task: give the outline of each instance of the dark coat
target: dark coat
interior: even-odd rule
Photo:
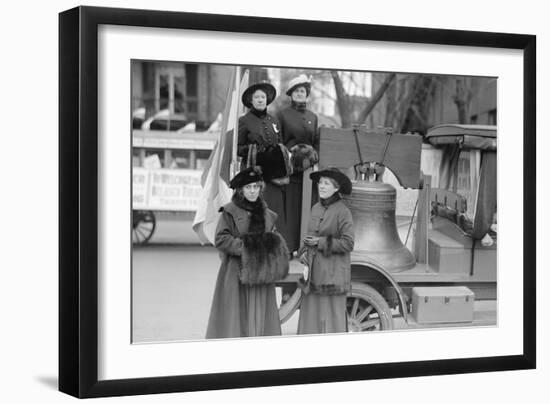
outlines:
[[[280,335],[281,331],[275,292],[274,283],[255,285],[243,284],[240,277],[250,278],[250,272],[243,274],[243,261],[248,268],[257,268],[260,278],[266,274],[266,262],[271,266],[288,269],[288,249],[276,231],[275,226],[277,215],[265,207],[265,232],[257,234],[248,233],[252,214],[231,202],[222,208],[222,214],[218,223],[215,240],[215,246],[220,252],[222,260],[215,288],[207,330],[206,338],[241,337],[267,335]],[[263,244],[262,237],[267,237],[271,240],[279,239],[280,243],[274,242],[270,245]],[[263,250],[258,248],[258,243],[262,244]],[[254,251],[261,251],[259,255]]]
[[[313,259],[311,271],[311,290],[318,293],[335,294],[347,293],[351,286],[351,269],[350,254],[354,247],[354,239],[353,222],[351,212],[342,200],[338,200],[325,207],[319,202],[313,206],[307,233],[319,237],[318,250]]]
[[[283,141],[285,145],[289,150],[296,144],[305,144],[313,146],[317,151],[319,147],[319,140],[317,132],[318,119],[316,114],[307,109],[299,110],[292,105],[278,112],[278,117],[283,135]],[[303,171],[297,170],[290,178],[290,184],[285,188],[284,202],[286,215],[284,216],[285,236],[289,250],[296,251],[300,246],[300,231],[302,211],[303,175]]]
[[[283,142],[289,150],[296,144],[307,144],[313,146],[317,151],[319,148],[319,140],[317,131],[318,127],[318,119],[316,114],[307,109],[299,109],[293,106],[290,106],[278,112],[277,116],[280,123],[283,136]]]
[[[251,144],[257,144],[260,148],[259,152],[263,151],[261,147],[266,148],[270,146],[274,147],[278,144],[283,142],[282,136],[279,123],[277,119],[268,113],[262,119],[251,112],[249,112],[239,118],[238,145],[238,156],[242,157],[245,164],[248,154],[248,146]]]
[[[302,299],[298,324],[298,334],[314,334],[340,332],[347,332],[346,293],[351,289],[351,277],[350,254],[354,246],[353,226],[351,213],[341,199],[325,206],[318,202],[313,208],[307,234],[319,236],[319,243],[314,253],[306,289],[308,291]]]
[[[282,142],[282,135],[278,120],[268,113],[264,118],[260,118],[249,111],[247,114],[239,118],[238,147],[237,153],[242,159],[241,169],[246,168],[249,146],[251,144],[258,144],[258,153],[263,153],[267,147],[273,147]],[[287,238],[286,219],[287,212],[285,208],[285,188],[267,181],[263,197],[270,209],[277,213],[278,217],[276,225],[278,230],[286,241]]]

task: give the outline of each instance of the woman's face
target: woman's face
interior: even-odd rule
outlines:
[[[297,102],[306,102],[307,98],[307,92],[305,88],[306,87],[298,87],[291,93],[291,97],[292,101]]]
[[[257,90],[253,93],[252,98],[252,104],[255,109],[259,110],[263,110],[266,108],[267,98],[266,93],[261,90]]]
[[[246,199],[251,202],[255,202],[258,198],[261,190],[261,185],[259,182],[255,182],[243,186],[243,194]]]
[[[322,177],[319,179],[318,188],[319,196],[321,199],[325,199],[329,198],[335,193],[339,190],[339,188],[335,186],[334,182],[329,178],[327,177]]]

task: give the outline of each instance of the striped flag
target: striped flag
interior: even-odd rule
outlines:
[[[230,174],[230,166],[232,162],[233,149],[238,132],[238,117],[244,113],[244,107],[240,101],[241,95],[248,86],[248,69],[244,74],[239,86],[236,86],[239,69],[235,67],[231,75],[219,138],[204,168],[201,180],[202,192],[199,206],[196,212],[192,227],[202,244],[209,243],[214,244],[215,231],[220,215],[218,209],[230,201],[232,192],[229,186]]]

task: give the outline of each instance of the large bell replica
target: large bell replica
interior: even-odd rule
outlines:
[[[422,145],[422,136],[410,134],[393,134],[391,128],[380,128],[368,131],[364,126],[356,126],[352,128],[321,128],[320,162],[324,166],[335,166],[346,170],[352,163],[355,170],[355,179],[352,194],[343,199],[350,209],[354,220],[355,240],[354,255],[362,256],[377,263],[390,272],[400,272],[413,268],[416,264],[415,256],[403,245],[398,233],[396,222],[396,189],[391,185],[381,181],[385,168],[389,168],[403,187],[416,189],[420,187],[420,157]]]
[[[360,255],[364,255],[391,272],[399,272],[413,268],[416,263],[415,257],[402,242],[397,231],[396,220],[396,189],[392,185],[376,180],[369,180],[369,174],[365,179],[353,181],[353,193],[345,198],[346,203],[351,211],[354,223],[355,243],[354,251]],[[373,178],[381,178],[383,167],[374,168],[380,174],[375,174]]]

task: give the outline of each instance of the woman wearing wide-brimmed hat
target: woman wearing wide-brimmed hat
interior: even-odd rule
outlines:
[[[341,194],[348,195],[352,193],[352,185],[350,180],[346,175],[336,168],[329,168],[311,173],[310,177],[318,186],[319,201],[312,208],[307,234],[304,238],[304,253],[307,257],[309,268],[304,285],[304,294],[300,308],[298,334],[312,334],[342,332],[347,332],[346,296],[351,287],[351,267],[350,254],[354,247],[354,239],[353,222],[351,212],[341,199]]]
[[[222,260],[215,288],[207,330],[206,338],[242,337],[280,335],[281,329],[275,291],[275,282],[285,277],[289,273],[288,251],[285,242],[275,228],[276,213],[269,209],[261,196],[264,184],[260,167],[250,167],[240,172],[231,180],[230,185],[235,191],[231,201],[220,209],[221,213],[216,232],[215,245],[221,254]]]
[[[277,115],[283,134],[283,142],[292,155],[291,160],[293,164],[293,173],[290,177],[289,183],[285,191],[285,205],[287,233],[287,243],[289,250],[294,251],[298,250],[300,246],[300,232],[302,205],[303,171],[317,163],[318,137],[318,120],[317,115],[307,108],[307,103],[311,90],[311,79],[303,74],[290,80],[287,87],[286,93],[290,98],[291,105],[280,111]]]
[[[283,144],[282,134],[278,120],[267,111],[267,106],[272,103],[276,96],[276,91],[274,86],[266,82],[262,82],[250,85],[242,94],[242,102],[250,111],[239,119],[238,149],[237,153],[242,159],[241,169],[247,167],[258,165],[262,167],[264,180],[266,184],[264,191],[264,198],[269,207],[278,214],[277,228],[286,240],[284,188],[288,182],[292,169],[288,152]]]

